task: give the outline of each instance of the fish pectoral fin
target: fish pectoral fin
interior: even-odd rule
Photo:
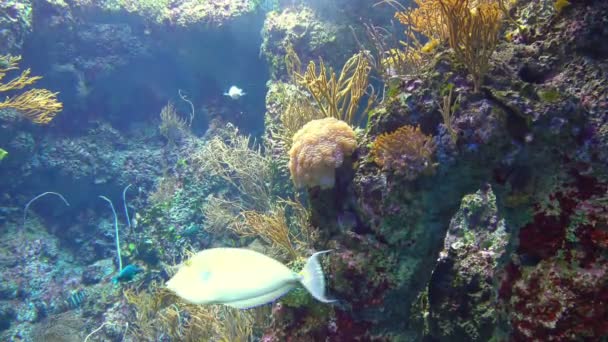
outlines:
[[[294,288],[294,284],[290,284],[282,287],[278,289],[263,295],[251,298],[235,301],[228,302],[222,303],[228,306],[239,309],[248,309],[270,303],[281,297]]]

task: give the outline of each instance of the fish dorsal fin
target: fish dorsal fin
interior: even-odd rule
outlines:
[[[293,284],[288,284],[278,289],[268,293],[260,296],[247,299],[229,302],[223,303],[226,305],[234,308],[241,309],[248,309],[270,303],[281,297],[296,286]]]

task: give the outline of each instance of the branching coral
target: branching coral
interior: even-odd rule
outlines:
[[[188,124],[186,120],[180,117],[172,103],[168,102],[166,106],[163,107],[160,114],[161,122],[159,128],[161,133],[170,143],[174,143],[176,139],[178,139],[181,134],[187,131]]]
[[[183,185],[177,177],[169,175],[156,179],[156,185],[154,191],[150,193],[149,199],[151,203],[155,205],[159,204],[161,205],[170,203],[173,198],[175,194]]]
[[[389,79],[393,76],[397,75],[399,76],[413,74],[422,68],[424,59],[422,54],[417,49],[409,48],[402,50],[394,48],[384,52],[383,56],[380,61],[380,70],[387,75],[383,79]]]
[[[225,129],[220,131],[220,134],[210,139],[192,158],[194,166],[198,169],[198,173],[207,177],[217,177],[233,187],[239,193],[239,201],[244,209],[266,211],[270,206],[273,200],[270,179],[272,179],[271,160],[268,156],[263,155],[259,146],[252,142],[248,136],[240,135],[235,127],[229,126]]]
[[[436,38],[430,38],[426,44],[420,43],[420,22],[432,16],[424,12],[428,6],[414,10],[408,10],[396,0],[384,0],[384,2],[397,9],[395,17],[404,24],[406,29],[403,35],[396,35],[393,31],[380,26],[365,25],[368,40],[372,47],[372,50],[365,49],[363,44],[359,43],[360,49],[366,51],[365,54],[371,66],[385,82],[405,76],[419,74],[429,61],[440,40]],[[433,30],[441,26],[433,26]],[[405,39],[399,39],[404,35]],[[426,37],[435,37],[431,35]]]
[[[332,68],[327,68],[320,58],[317,74],[317,65],[311,60],[305,71],[301,72],[301,64],[294,51],[287,49],[287,64],[294,81],[298,84],[306,88],[314,100],[323,117],[332,117],[354,125],[360,105],[359,103],[366,93],[369,86],[368,78],[371,68],[365,54],[361,52],[353,55],[344,65],[338,77]],[[368,99],[368,103],[365,111],[369,109],[375,99],[373,90]]]
[[[296,90],[292,90],[288,96],[288,100],[279,117],[280,124],[273,133],[274,137],[279,140],[280,144],[284,147],[285,151],[288,151],[292,143],[292,139],[296,132],[300,129],[307,123],[313,120],[324,118],[323,113],[315,108],[309,97],[300,90]]]
[[[238,310],[222,306],[212,305],[196,305],[182,302],[175,296],[167,290],[153,283],[148,291],[135,292],[131,289],[125,289],[124,295],[128,303],[134,306],[136,318],[130,331],[138,340],[154,341],[167,334],[172,340],[187,341],[249,341],[256,328],[262,331],[268,323],[268,308],[264,308],[245,311]]]
[[[198,172],[207,176],[217,177],[222,181],[230,185],[230,191],[222,195],[213,195],[208,197],[202,209],[205,218],[204,225],[207,231],[218,234],[232,233],[238,237],[251,239],[259,238],[270,247],[267,252],[274,256],[288,260],[307,254],[313,243],[316,235],[308,223],[308,212],[300,203],[283,200],[272,192],[273,181],[272,160],[263,154],[259,148],[251,144],[249,138],[238,134],[236,129],[229,127],[211,139],[202,150],[193,157],[193,164],[199,168]]]
[[[445,41],[448,36],[446,23],[441,11],[440,0],[415,0],[416,8],[412,8],[396,12],[395,17],[399,22],[409,27],[414,31],[423,35],[431,40],[434,39],[441,41]]]
[[[426,37],[429,41],[448,42],[456,57],[466,68],[471,75],[473,80],[475,91],[479,90],[485,75],[489,67],[489,60],[498,42],[500,28],[507,9],[506,0],[416,0],[417,8],[400,11],[396,12],[396,18],[402,23],[409,26],[416,32]]]
[[[385,170],[389,170],[410,180],[415,178],[424,171],[431,170],[434,166],[431,159],[435,149],[435,145],[432,136],[428,136],[421,132],[419,127],[403,126],[392,133],[385,133],[376,138],[372,146],[371,155],[375,163],[382,167]]]
[[[63,107],[62,103],[57,100],[57,93],[53,93],[45,89],[32,89],[12,97],[8,97],[2,102],[0,102],[0,109],[5,108],[13,108],[21,112],[27,118],[33,122],[39,124],[48,124]],[[30,69],[26,69],[17,77],[6,83],[0,83],[0,92],[4,92],[14,90],[19,90],[33,84],[42,78],[39,76],[30,76]],[[21,56],[15,56],[5,55],[0,57],[0,82],[10,70],[19,70],[18,64],[21,60]]]
[[[262,213],[254,211],[245,211],[241,214],[243,218],[243,223],[235,226],[235,231],[239,236],[254,237],[259,237],[272,246],[272,250],[276,256],[286,260],[294,260],[306,256],[309,250],[313,248],[313,244],[316,237],[316,233],[308,223],[309,213],[299,202],[281,201],[266,213]]]
[[[454,84],[450,83],[443,88],[441,92],[441,103],[439,103],[439,107],[443,120],[445,126],[450,135],[452,142],[456,144],[458,137],[457,131],[454,127],[454,112],[459,108],[460,102],[460,95],[453,101]]]
[[[158,315],[161,317],[161,323],[174,339],[181,341],[218,341],[222,342],[241,341],[245,342],[251,340],[256,322],[255,317],[251,312],[226,307],[217,305],[207,306],[197,305],[186,303],[175,303],[167,308]]]
[[[290,157],[289,166],[292,178],[296,187],[310,187],[333,188],[335,181],[335,169],[341,166],[345,159],[353,153],[356,147],[356,139],[354,131],[346,122],[331,118],[315,120],[308,123],[294,135],[292,148],[289,153]]]
[[[198,168],[197,172],[205,177],[215,177],[229,185],[229,192],[224,195],[215,195],[209,196],[202,208],[204,219],[204,226],[207,231],[222,234],[228,231],[234,231],[241,221],[240,213],[245,211],[268,212],[275,200],[272,194],[272,178],[271,161],[269,157],[263,155],[258,147],[250,147],[250,137],[239,135],[235,128],[228,128],[219,135],[211,139],[192,159],[194,167]]]
[[[131,328],[132,334],[143,340],[155,340],[155,328],[158,323],[158,313],[162,308],[167,306],[175,299],[170,292],[164,289],[153,281],[148,291],[143,291],[137,292],[132,289],[128,288],[124,290],[123,294],[127,302],[136,307],[135,316],[135,320],[131,323],[135,326]]]
[[[222,196],[212,195],[207,197],[201,209],[204,219],[203,226],[207,232],[219,235],[224,233],[228,230],[234,231],[236,226],[240,224],[240,213],[248,209],[244,207],[244,204],[237,199],[227,199]]]
[[[466,0],[439,0],[442,11],[448,30],[448,41],[458,60],[463,63],[472,77],[475,91],[479,91],[484,77],[489,67],[490,58],[498,42],[499,32],[502,22],[502,12],[498,1],[487,1],[474,5],[474,1]]]

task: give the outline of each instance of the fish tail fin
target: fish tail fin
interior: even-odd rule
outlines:
[[[300,282],[315,299],[325,303],[330,303],[336,300],[325,298],[325,281],[323,271],[319,259],[320,255],[330,252],[329,250],[314,253],[307,261],[304,267],[300,273],[301,278]]]

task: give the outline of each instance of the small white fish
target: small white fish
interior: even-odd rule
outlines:
[[[166,284],[168,288],[186,301],[196,304],[223,304],[235,308],[244,309],[262,305],[272,302],[300,284],[304,286],[313,297],[322,302],[329,303],[335,301],[325,298],[325,281],[322,269],[318,259],[320,255],[330,251],[315,252],[307,261],[301,272],[296,273],[275,259],[249,249],[233,248],[213,248],[199,252],[180,266],[177,272]]]
[[[246,93],[241,89],[236,86],[231,86],[228,91],[224,93],[225,96],[229,96],[230,98],[234,100],[238,99],[242,96],[246,95]]]

